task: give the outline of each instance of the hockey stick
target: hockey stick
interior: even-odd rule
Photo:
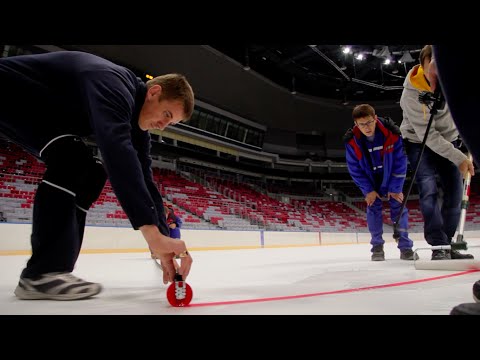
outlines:
[[[469,203],[470,189],[471,175],[468,171],[464,181],[462,202],[461,205],[461,213],[459,227],[456,241],[451,243],[452,249],[457,250],[461,249],[462,250],[467,250],[467,244],[464,240],[463,234],[466,220],[466,215]],[[469,160],[473,162],[473,158],[470,152],[468,152],[467,157]]]
[[[421,148],[412,178],[408,190],[396,219],[393,224],[393,237],[398,244],[400,238],[400,234],[398,230],[398,223],[401,217],[404,210],[412,189],[419,167],[425,147],[429,132],[430,129],[433,122],[434,115],[437,115],[438,109],[442,107],[444,101],[441,92],[440,87],[437,87],[435,93],[427,92],[422,92],[419,96],[419,101],[422,103],[427,103],[433,101],[433,104],[429,114],[431,114],[426,130],[421,146]]]

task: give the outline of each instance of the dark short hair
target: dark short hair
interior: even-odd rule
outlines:
[[[370,116],[374,117],[375,115],[375,111],[373,107],[371,105],[367,104],[362,104],[355,106],[352,113],[352,117],[355,122],[358,118],[362,118]]]

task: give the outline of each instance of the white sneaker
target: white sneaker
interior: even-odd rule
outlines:
[[[75,276],[70,273],[62,273],[57,272],[53,273],[46,273],[35,279],[25,278],[20,278],[18,285],[14,292],[19,299],[28,300],[44,299],[57,300],[76,300],[88,298],[101,292],[102,286],[97,283],[88,282]]]

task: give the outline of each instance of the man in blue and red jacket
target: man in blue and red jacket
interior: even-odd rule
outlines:
[[[181,237],[181,233],[180,229],[183,223],[183,222],[180,217],[178,217],[175,213],[173,208],[168,206],[166,218],[167,224],[169,228],[170,233],[170,237],[176,239],[180,239]]]
[[[183,222],[180,217],[177,216],[174,211],[172,207],[164,204],[164,205],[166,212],[166,222],[169,229],[169,236],[174,239],[181,239],[181,233],[180,229],[182,226]],[[152,259],[157,259],[156,255],[150,250]],[[175,266],[178,263],[174,263]],[[177,265],[176,268],[178,269]]]
[[[352,179],[362,192],[367,204],[367,221],[369,230],[371,234],[372,256],[372,261],[385,261],[383,246],[385,242],[382,237],[383,233],[382,201],[381,196],[387,196],[391,210],[391,218],[394,222],[399,214],[404,196],[402,191],[407,171],[407,158],[403,148],[402,138],[399,129],[392,120],[377,117],[374,108],[367,104],[362,104],[355,107],[352,114],[355,126],[347,131],[344,137],[346,149],[346,161]],[[405,207],[399,221],[400,238],[398,242],[398,247],[401,253],[400,258],[404,260],[414,260],[414,254],[412,250],[413,242],[408,236],[408,211]]]

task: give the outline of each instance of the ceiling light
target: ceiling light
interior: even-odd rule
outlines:
[[[391,57],[391,53],[390,52],[388,46],[384,46],[380,49],[376,49],[373,51],[373,55],[377,57],[380,57],[387,58]]]
[[[409,62],[413,62],[414,60],[411,55],[408,51],[405,51],[400,59],[400,61],[407,63]]]
[[[249,57],[248,46],[245,50],[245,61],[243,69],[246,71],[249,71],[250,70],[249,61]]]

